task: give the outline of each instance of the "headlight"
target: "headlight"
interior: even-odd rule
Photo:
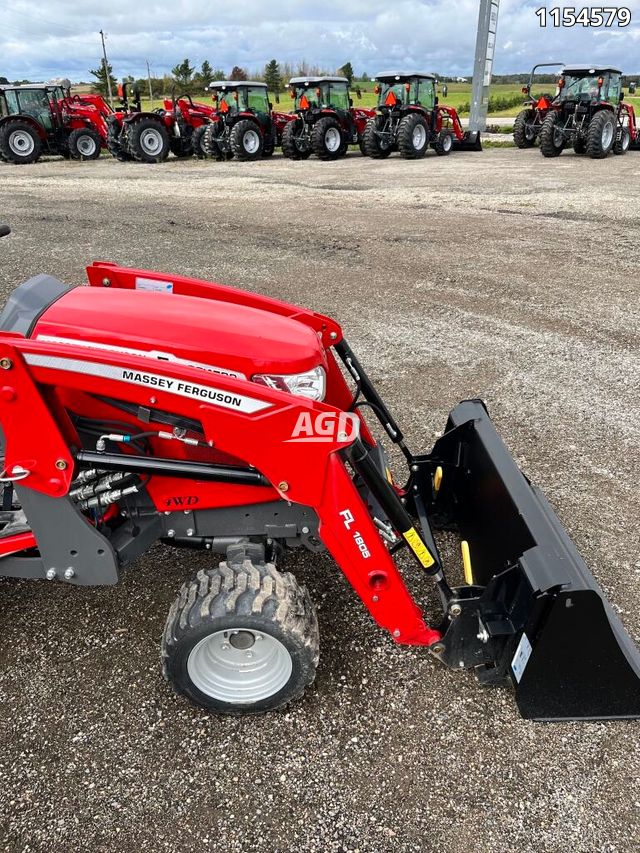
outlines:
[[[252,381],[280,390],[317,401],[324,400],[326,377],[323,367],[317,367],[305,373],[284,375],[264,374],[259,374],[252,376]]]

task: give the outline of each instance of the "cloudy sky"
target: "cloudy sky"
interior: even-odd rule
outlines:
[[[479,0],[314,0],[218,0],[214,3],[201,0],[176,0],[159,4],[150,0],[82,0],[52,0],[38,5],[22,0],[0,0],[0,75],[10,78],[46,79],[55,76],[67,76],[74,80],[89,79],[88,69],[97,67],[100,57],[100,28],[108,34],[107,49],[117,78],[127,74],[143,75],[147,58],[158,77],[186,56],[197,66],[206,58],[214,67],[229,70],[235,63],[255,71],[272,57],[296,64],[300,59],[333,69],[350,60],[356,72],[372,74],[386,66],[416,66],[444,74],[469,75],[472,69]],[[535,62],[549,61],[611,63],[630,73],[640,72],[640,0],[630,0],[631,24],[623,29],[590,29],[579,26],[568,29],[541,29],[535,13],[542,1],[501,0],[494,73],[525,71]]]

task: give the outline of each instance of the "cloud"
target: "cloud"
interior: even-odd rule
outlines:
[[[205,2],[201,0],[177,0],[173,3],[121,0],[84,0],[81,15],[76,0],[51,0],[40,8],[24,0],[4,0],[0,14],[0,75],[15,78],[43,79],[63,75],[76,79],[89,79],[89,69],[97,67],[101,53],[99,29],[108,32],[107,48],[116,76],[143,75],[147,58],[156,74],[161,75],[186,56],[197,65],[207,58],[214,67],[231,68],[235,63],[257,71],[271,57],[296,64],[302,59],[332,70],[350,60],[357,73],[374,73],[385,65],[405,65],[446,74],[469,76],[472,71],[479,0],[431,0],[422,3],[417,0],[325,0],[321,3],[304,0],[256,0]],[[632,23],[625,29],[541,28],[534,10],[541,5],[539,1],[501,0],[494,71],[498,73],[523,72],[538,61],[587,61],[619,65],[630,74],[640,71],[637,47],[640,36],[640,0],[630,0]]]

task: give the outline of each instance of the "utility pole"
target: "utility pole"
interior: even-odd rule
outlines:
[[[103,66],[104,68],[109,102],[112,103],[113,100],[108,62],[107,57],[105,42],[105,35],[101,29],[99,32],[102,41],[103,59]]]
[[[153,98],[152,85],[151,80],[150,65],[148,60],[146,60],[147,71],[148,79],[149,94],[150,104],[150,110],[153,111]]]
[[[470,131],[484,131],[486,127],[486,121],[491,80],[497,28],[499,0],[480,0],[480,4],[474,66],[469,127]]]

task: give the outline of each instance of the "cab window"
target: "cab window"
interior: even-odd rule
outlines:
[[[617,74],[610,74],[608,81],[608,93],[605,89],[606,83],[603,87],[603,97],[613,104],[617,104],[620,98],[621,84],[621,77]]]
[[[418,102],[427,109],[432,109],[435,104],[435,92],[433,80],[426,79],[424,80],[420,80],[418,86],[418,95],[416,101],[411,102]],[[410,92],[410,96],[413,97]]]
[[[17,95],[16,91],[8,91],[3,94],[6,100],[6,107],[8,115],[14,115],[20,113],[20,108],[18,102]]]
[[[330,84],[328,94],[328,104],[334,108],[340,110],[349,110],[349,94],[346,86],[339,84]]]
[[[30,90],[20,90],[18,94],[19,111],[34,118],[46,128],[51,130],[52,124],[49,98],[46,90]]]
[[[257,112],[268,112],[268,105],[267,90],[261,87],[251,87],[246,90],[246,105],[248,109]]]

